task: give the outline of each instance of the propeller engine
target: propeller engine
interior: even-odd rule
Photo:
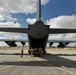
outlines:
[[[70,42],[64,42],[66,43],[62,42],[59,42],[59,45],[56,47],[62,48],[66,47],[69,43]]]
[[[11,47],[16,47],[18,45],[14,43],[16,42],[14,41],[5,41],[5,43],[9,45]]]

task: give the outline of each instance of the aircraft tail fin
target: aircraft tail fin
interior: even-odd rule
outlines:
[[[41,0],[37,0],[37,8],[36,17],[36,21],[41,21]]]

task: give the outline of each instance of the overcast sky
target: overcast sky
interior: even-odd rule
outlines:
[[[37,0],[0,0],[0,27],[23,27],[21,28],[26,27],[24,28],[28,27],[28,24],[33,24],[36,20],[36,8]],[[41,0],[42,4],[41,2],[42,6],[42,21],[46,24],[50,25],[50,28],[72,28],[76,29],[76,0]],[[62,39],[66,40],[64,39],[76,40],[76,34],[59,34],[61,35],[57,34],[59,35],[51,35],[50,34],[49,39]],[[8,33],[4,33],[0,32],[0,38],[27,38],[27,35],[25,34],[18,34],[12,33],[14,34]]]

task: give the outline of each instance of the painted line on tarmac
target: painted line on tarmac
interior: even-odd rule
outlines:
[[[76,73],[70,71],[59,67],[52,65],[43,61],[41,61],[42,60],[38,57],[37,56],[37,60],[42,62],[43,63],[49,66],[53,67],[57,69],[65,72],[73,75],[76,75]]]
[[[21,62],[13,65],[2,67],[1,66],[0,71],[3,70],[10,68],[11,68],[20,64],[26,63],[24,62],[26,61],[21,61]],[[30,58],[27,62],[31,61],[33,58],[31,60]],[[23,60],[24,60],[24,59],[23,58]]]
[[[11,65],[13,66],[8,66],[0,68],[0,71],[8,68],[14,67],[16,65]]]
[[[22,64],[22,62],[11,66],[7,66],[0,68],[0,71],[5,69],[13,67],[17,65]]]

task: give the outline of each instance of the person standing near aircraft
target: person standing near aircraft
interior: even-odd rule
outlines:
[[[23,49],[24,51],[24,46],[22,46],[21,53],[21,58],[23,58],[23,52],[24,54]]]

